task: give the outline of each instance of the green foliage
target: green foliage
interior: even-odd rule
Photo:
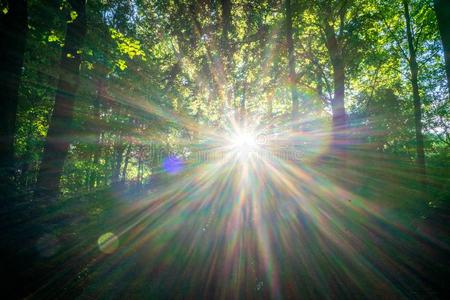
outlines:
[[[136,57],[140,57],[141,61],[146,61],[145,52],[141,48],[140,42],[131,38],[128,38],[116,30],[110,27],[111,38],[116,41],[117,49],[121,55],[125,55],[132,59],[136,56]],[[125,60],[121,59],[116,60],[116,65],[120,70],[124,71],[127,66]]]
[[[80,86],[77,98],[73,125],[75,132],[62,183],[63,193],[68,196],[83,187],[88,190],[111,185],[119,168],[119,179],[133,184],[146,182],[160,169],[160,163],[154,157],[154,151],[183,154],[200,137],[195,129],[204,127],[225,128],[229,117],[237,115],[244,102],[245,116],[259,120],[263,124],[283,124],[289,120],[291,105],[285,37],[285,13],[281,1],[232,1],[231,23],[227,37],[228,45],[224,49],[221,6],[219,2],[163,1],[114,1],[88,1],[88,30],[84,48],[77,51],[82,57]],[[345,63],[346,87],[345,101],[353,133],[373,151],[405,156],[414,160],[414,141],[413,110],[406,57],[407,47],[400,1],[337,1],[293,1],[293,31],[296,66],[296,88],[300,98],[300,114],[304,131],[330,132],[330,113],[334,90],[333,69],[325,42],[324,25],[327,21],[336,34]],[[52,106],[58,75],[58,60],[64,42],[66,25],[79,17],[66,0],[44,11],[36,1],[31,1],[28,39],[22,82],[20,90],[21,102],[17,120],[16,155],[21,162],[28,186],[32,185],[38,167]],[[441,45],[432,8],[427,1],[413,0],[410,5],[419,63],[420,92],[423,100],[423,122],[425,126],[427,153],[430,162],[447,161],[449,148],[449,112]],[[309,141],[318,145],[324,141]],[[127,158],[127,170],[122,177]]]

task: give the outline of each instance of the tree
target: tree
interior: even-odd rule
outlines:
[[[20,79],[22,71],[28,22],[27,5],[27,0],[15,0],[13,1],[8,1],[6,6],[0,14],[0,40],[2,43],[0,50],[0,90],[2,94],[2,108],[0,114],[0,169],[5,169],[9,177],[12,175],[11,170],[14,165],[14,137],[16,125],[16,120]]]
[[[299,103],[298,95],[296,87],[296,80],[295,63],[294,48],[292,26],[292,20],[293,8],[291,4],[291,0],[285,0],[286,31],[287,48],[288,56],[288,67],[289,73],[288,78],[289,86],[291,91],[292,107],[292,117],[293,127],[297,128],[298,117]]]
[[[332,81],[333,79],[334,94],[331,100],[333,132],[332,148],[339,154],[343,149],[345,142],[345,131],[347,128],[347,116],[345,106],[345,96],[346,66],[344,56],[346,55],[345,42],[346,35],[344,30],[345,28],[347,11],[351,1],[343,0],[339,0],[336,4],[328,0],[326,1],[319,1],[320,14],[321,14],[322,29],[324,34],[324,41],[332,67],[333,73]],[[335,28],[337,26],[337,33]]]
[[[450,0],[434,0],[434,7],[437,18],[440,33],[443,47],[444,51],[445,67],[447,78],[447,83],[449,95],[450,98]]]
[[[53,198],[57,196],[65,159],[66,159],[71,141],[71,135],[70,124],[73,118],[74,104],[79,83],[79,71],[81,60],[81,52],[87,28],[86,23],[86,4],[85,0],[71,0],[69,2],[73,10],[71,13],[71,20],[68,21],[65,38],[64,46],[61,53],[59,81],[55,98],[55,105],[50,122],[43,154],[37,181],[37,186],[40,192],[45,192],[45,195]]]
[[[409,57],[408,62],[410,71],[411,79],[410,77],[413,94],[414,108],[415,134],[416,134],[416,144],[417,164],[420,172],[424,177],[426,174],[425,158],[424,145],[424,139],[422,129],[422,116],[421,101],[419,92],[418,75],[418,66],[415,47],[413,38],[413,34],[411,26],[411,20],[409,8],[409,2],[406,0],[402,0],[404,11],[404,16],[406,24],[406,30],[407,40],[409,52]]]

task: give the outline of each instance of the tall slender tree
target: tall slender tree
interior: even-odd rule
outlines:
[[[345,106],[345,84],[346,78],[344,54],[344,37],[346,36],[344,31],[346,20],[346,14],[350,3],[346,0],[340,0],[335,3],[331,1],[327,0],[325,1],[319,1],[318,5],[324,39],[325,46],[327,50],[332,69],[333,76],[332,76],[334,91],[331,101],[333,131],[332,142],[333,152],[341,153],[345,142],[345,133],[347,126],[347,116]]]
[[[16,125],[16,119],[18,100],[18,93],[24,55],[28,22],[27,5],[27,0],[13,0],[7,2],[7,7],[4,12],[0,12],[0,40],[2,44],[0,48],[0,87],[2,102],[2,108],[0,111],[0,167],[6,170],[9,178],[14,162],[14,137]]]
[[[67,25],[64,46],[62,50],[60,62],[60,71],[53,113],[50,121],[43,155],[37,181],[37,188],[47,196],[55,199],[58,195],[60,178],[62,174],[65,159],[66,159],[71,141],[71,135],[70,124],[73,118],[74,104],[79,83],[79,71],[81,60],[81,49],[83,45],[87,29],[86,18],[86,0],[68,0],[74,13],[71,13],[71,19]]]
[[[450,98],[450,0],[434,0],[434,7],[437,18],[437,21],[441,37],[443,47],[444,51],[445,67],[447,79],[447,84]]]
[[[291,0],[285,0],[286,34],[287,45],[288,63],[288,76],[289,86],[291,91],[292,109],[291,113],[292,117],[293,127],[296,128],[297,126],[298,119],[299,101],[296,86],[295,58],[294,50],[293,35],[292,16],[293,12],[293,8],[291,4]]]
[[[231,0],[221,0],[222,16],[221,52],[222,52],[221,59],[221,64],[223,67],[224,77],[225,93],[226,101],[228,105],[233,105],[232,101],[234,96],[234,93],[232,85],[232,67],[233,53],[231,45],[229,40],[229,36],[231,32],[232,26],[232,5]]]
[[[20,273],[20,264],[16,263],[19,259],[15,260],[10,258],[17,252],[17,247],[19,238],[14,233],[13,224],[19,219],[21,210],[13,209],[16,201],[11,201],[10,197],[15,189],[14,174],[14,137],[16,130],[16,118],[18,102],[19,88],[25,49],[28,20],[27,4],[27,0],[11,0],[6,2],[7,5],[4,11],[0,11],[0,93],[1,97],[0,122],[0,184],[1,194],[0,199],[5,199],[9,201],[0,201],[0,209],[2,216],[0,222],[3,236],[2,240],[15,241],[12,243],[2,243],[0,246],[0,254],[2,258],[0,274],[6,279],[3,284],[5,293],[14,298],[21,298],[25,296],[18,293],[19,287],[22,283]],[[0,4],[5,4],[3,0]],[[22,256],[19,260],[23,260]]]
[[[410,77],[413,94],[414,108],[415,131],[416,139],[416,145],[417,165],[420,172],[424,177],[426,173],[425,160],[424,143],[424,139],[422,129],[422,118],[421,101],[419,92],[418,73],[418,65],[417,60],[416,49],[414,43],[409,5],[409,0],[402,0],[404,11],[404,16],[406,24],[406,30],[407,40],[409,52],[409,58],[408,62],[410,71],[411,79]]]

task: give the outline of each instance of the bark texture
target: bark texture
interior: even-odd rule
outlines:
[[[416,48],[415,50],[411,23],[411,19],[409,9],[409,4],[407,0],[403,0],[404,14],[405,19],[406,23],[406,30],[409,52],[409,66],[411,74],[411,83],[413,95],[415,124],[416,146],[417,166],[420,172],[424,177],[426,174],[425,156],[424,149],[424,139],[422,131],[422,122],[421,101],[419,92],[418,77],[418,67],[416,55]]]
[[[54,108],[50,122],[37,183],[37,187],[40,193],[45,193],[45,195],[52,198],[56,198],[58,194],[60,180],[63,170],[64,162],[67,156],[70,144],[72,140],[71,133],[71,124],[73,117],[75,96],[79,85],[79,70],[81,61],[80,50],[83,45],[86,32],[86,4],[85,0],[73,0],[68,1],[77,15],[76,19],[67,24],[64,46],[62,50],[60,62],[60,72],[56,95]]]

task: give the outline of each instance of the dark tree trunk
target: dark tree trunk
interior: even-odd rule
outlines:
[[[445,68],[447,77],[447,81],[449,96],[450,98],[450,0],[434,0],[434,6],[436,14],[444,52],[445,64]]]
[[[292,9],[290,0],[285,0],[286,20],[286,34],[287,42],[288,62],[288,66],[289,72],[288,77],[289,85],[291,92],[292,105],[292,109],[291,113],[292,117],[293,128],[297,128],[299,104],[298,95],[296,87],[295,61],[294,50],[293,38],[292,19]]]
[[[332,147],[336,150],[341,151],[345,147],[346,141],[347,116],[346,114],[344,96],[345,98],[345,66],[342,51],[337,39],[334,29],[329,24],[326,20],[325,27],[326,45],[330,58],[333,69],[333,75],[334,95],[331,102],[333,126],[333,136]]]
[[[66,159],[71,141],[72,140],[70,126],[73,116],[75,95],[79,85],[79,71],[81,60],[81,55],[76,52],[82,48],[86,32],[86,13],[85,0],[71,0],[69,2],[73,10],[78,14],[74,21],[67,24],[65,40],[64,46],[61,55],[59,80],[55,100],[55,105],[49,125],[45,147],[37,182],[38,191],[44,193],[47,197],[56,198],[58,194],[60,178],[62,174],[65,159]]]
[[[123,159],[123,155],[125,148],[122,142],[122,138],[120,136],[119,138],[119,142],[115,145],[114,150],[114,158],[112,162],[112,183],[115,183],[119,181],[120,172]]]
[[[424,176],[422,180],[425,180],[426,170],[425,162],[424,145],[424,140],[422,131],[421,108],[421,101],[419,92],[418,77],[418,66],[416,56],[416,50],[414,47],[413,35],[411,27],[411,20],[409,10],[409,5],[407,0],[403,0],[404,11],[404,15],[406,23],[406,31],[409,50],[409,66],[411,74],[411,83],[413,92],[414,110],[415,123],[416,143],[417,165],[420,173]]]
[[[28,143],[27,144],[25,154],[23,157],[21,157],[22,162],[20,166],[21,170],[21,175],[19,179],[20,181],[21,186],[26,189],[28,188],[31,175],[30,173],[34,173],[35,171],[36,170],[32,170],[31,164],[33,151],[35,151],[34,147]],[[27,127],[27,140],[31,140],[33,134],[35,129],[32,123],[29,123]]]
[[[344,64],[342,58],[337,58],[333,63],[333,73],[334,91],[334,95],[332,103],[333,121],[333,126],[337,132],[342,132],[346,129],[347,121],[347,117],[345,109],[344,99],[345,95],[345,69]]]
[[[227,54],[229,49],[228,36],[231,26],[231,1],[229,0],[221,0],[222,12],[222,34],[221,38],[222,42],[222,50]]]
[[[98,79],[96,85],[96,96],[93,102],[93,109],[94,107],[93,116],[93,123],[92,121],[93,132],[96,138],[93,151],[92,160],[94,166],[98,164],[100,159],[101,151],[101,129],[99,129],[101,121],[100,112],[100,104],[102,100],[104,93],[104,85],[102,79]],[[97,175],[98,177],[97,171],[91,170],[90,177],[90,182],[89,184],[91,188],[95,187],[97,180]]]
[[[123,168],[121,178],[122,176],[121,181],[124,182],[126,181],[126,175],[129,161],[131,152],[132,144],[128,145],[125,155],[124,167]]]
[[[245,79],[244,80],[242,88],[242,93],[240,101],[240,108],[239,117],[239,121],[241,124],[241,126],[245,126],[246,118],[246,105],[247,83]]]
[[[16,207],[14,175],[14,139],[19,87],[26,41],[27,25],[27,0],[9,0],[7,13],[0,12],[0,92],[2,105],[0,109],[0,188],[2,192],[0,196],[0,217],[1,237],[0,254],[2,261],[0,265],[0,275],[4,278],[2,291],[10,298],[21,298],[25,296],[22,292],[24,284],[22,280],[21,268],[26,264],[27,258],[22,255],[18,249],[26,248],[26,242],[21,236],[17,234],[16,225],[21,223],[25,209]]]
[[[143,177],[143,147],[141,144],[138,149],[138,168],[137,181],[138,189],[141,189]]]
[[[24,55],[28,22],[27,9],[27,0],[14,0],[8,2],[8,13],[0,12],[0,40],[2,44],[0,48],[0,87],[2,102],[2,108],[0,111],[0,168],[6,171],[9,178],[12,174],[12,170],[14,165],[14,139],[16,118],[18,99],[18,92]]]
[[[222,27],[221,44],[221,48],[223,55],[221,62],[223,66],[224,76],[223,81],[224,79],[225,91],[225,95],[227,104],[231,105],[234,97],[233,89],[231,86],[230,81],[232,81],[232,66],[233,52],[230,45],[229,40],[229,35],[231,31],[232,23],[232,18],[231,13],[232,9],[232,5],[230,0],[221,0],[222,14]],[[238,115],[238,113],[235,114]]]
[[[225,75],[230,75],[232,58],[232,50],[230,46],[229,39],[229,35],[231,31],[232,21],[231,10],[232,12],[232,5],[230,0],[221,0],[222,14],[222,26],[221,45],[221,49],[225,57],[224,62]]]

